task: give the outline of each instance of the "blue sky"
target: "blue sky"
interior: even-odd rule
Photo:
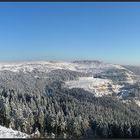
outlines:
[[[1,2],[0,5],[0,61],[11,61],[34,60],[66,60],[87,59],[102,60],[106,62],[125,64],[131,64],[140,65],[140,3],[134,2],[111,2],[52,2]]]

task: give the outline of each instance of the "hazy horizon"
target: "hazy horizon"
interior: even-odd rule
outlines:
[[[140,65],[140,54],[139,56],[140,48],[140,27],[139,29],[140,21],[140,3],[136,2],[130,2],[132,3],[124,2],[36,2],[2,2],[0,5],[0,62],[38,61],[63,61],[86,60],[97,60],[109,63],[121,64],[130,65]]]
[[[11,64],[26,63],[30,63],[34,62],[32,63],[39,62],[67,62],[82,61],[86,61],[84,60],[89,61],[101,61],[101,62],[110,64],[123,65],[136,66],[140,66],[139,64],[131,64],[127,63],[129,64],[125,63],[115,63],[107,61],[106,61],[99,59],[80,59],[66,60],[54,60],[48,59],[50,60],[45,59],[47,60],[43,59],[39,59],[41,60],[11,60],[7,61],[9,60],[5,61],[0,61],[0,64]]]

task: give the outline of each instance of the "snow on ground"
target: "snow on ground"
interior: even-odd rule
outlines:
[[[29,135],[26,134],[19,131],[14,130],[10,128],[5,128],[7,127],[0,126],[0,138],[29,138]]]
[[[95,96],[98,97],[105,95],[112,94],[112,91],[117,92],[119,92],[119,89],[122,87],[119,85],[113,85],[112,81],[110,80],[97,78],[89,77],[80,77],[78,80],[74,80],[68,81],[65,82],[65,87],[70,88],[70,89],[73,88],[83,88],[83,89],[94,93],[95,91]]]
[[[121,102],[125,104],[129,104],[133,101],[131,100],[123,100],[120,95],[120,97],[119,97],[118,95],[119,98],[117,99],[121,99]]]
[[[123,66],[115,64],[112,64],[112,66],[118,69],[125,69]]]
[[[132,76],[134,75],[127,73],[126,72],[127,77],[127,81],[128,83],[132,84],[136,81],[132,79]]]
[[[39,61],[36,62],[28,62],[24,63],[26,62],[18,63],[0,63],[0,68],[1,72],[3,70],[7,70],[15,72],[23,71],[24,72],[28,72],[26,71],[30,72],[34,70],[35,69],[40,70],[38,71],[49,72],[52,70],[57,69],[63,69],[76,70],[75,66],[71,63],[67,62],[55,62],[41,61],[37,62]]]
[[[135,102],[140,108],[140,100],[135,100]]]
[[[25,73],[28,72],[32,72],[33,70],[37,70],[43,72],[48,73],[53,70],[58,69],[62,69],[74,71],[88,73],[96,74],[102,72],[111,68],[121,69],[125,69],[125,68],[119,65],[106,63],[79,63],[67,62],[45,61],[32,61],[32,62],[8,63],[0,63],[0,71],[7,70],[14,72],[19,72],[21,71]],[[126,82],[133,84],[135,82],[132,78],[133,73],[131,72],[126,72],[128,78]],[[91,82],[91,83],[97,83],[103,81],[103,79],[101,80],[97,79],[93,81],[93,78],[92,81],[91,80],[87,80]],[[91,90],[93,88],[88,87],[88,89],[90,89]],[[116,86],[114,89],[118,89]],[[34,77],[37,78],[39,77]],[[98,90],[99,92],[99,89]]]
[[[35,69],[40,70],[38,71],[49,72],[52,70],[57,69],[66,69],[74,71],[83,72],[87,72],[98,73],[103,71],[104,70],[115,67],[118,65],[106,64],[108,63],[95,64],[97,63],[82,64],[70,62],[62,62],[46,61],[33,61],[31,62],[19,62],[15,63],[11,62],[7,63],[0,63],[0,70],[7,70],[15,72],[23,71],[24,72],[28,72],[26,71],[30,72],[34,70]]]

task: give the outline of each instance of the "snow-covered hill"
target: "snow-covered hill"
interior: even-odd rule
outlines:
[[[15,72],[23,71],[24,72],[30,72],[36,69],[40,71],[46,72],[50,72],[51,70],[60,69],[66,69],[76,71],[83,72],[87,72],[98,73],[111,68],[124,69],[124,68],[118,65],[111,64],[107,63],[96,63],[93,61],[92,63],[92,61],[88,63],[78,63],[81,61],[71,62],[63,62],[47,61],[32,61],[34,62],[29,62],[7,63],[0,63],[0,71],[5,70],[7,70]]]
[[[124,67],[123,66],[114,64],[106,63],[99,61],[91,61],[86,60],[82,61],[67,62],[45,61],[36,61],[30,62],[10,63],[1,63],[0,66],[0,72],[2,72],[6,70],[10,72],[18,73],[21,72],[25,73],[30,73],[34,72],[35,73],[33,78],[37,78],[36,79],[40,78],[40,75],[47,80],[47,78],[51,76],[52,79],[61,79],[65,79],[66,76],[63,75],[64,71],[73,71],[70,73],[64,73],[69,75],[67,79],[71,79],[71,73],[74,72],[78,72],[88,74],[90,75],[88,77],[80,76],[81,78],[78,80],[69,80],[65,81],[66,87],[71,88],[82,88],[91,92],[95,90],[96,96],[100,96],[110,94],[113,92],[117,93],[120,92],[120,88],[124,86],[119,83],[127,83],[132,84],[134,83],[134,78],[133,80],[134,75],[131,71]],[[1,79],[4,79],[1,75]],[[2,81],[3,84],[6,81]],[[45,74],[40,74],[40,73],[44,73]],[[117,81],[118,83],[114,83]],[[64,70],[62,71],[59,70]],[[5,74],[4,77],[6,76]],[[63,78],[60,77],[65,77]]]
[[[0,138],[29,138],[29,135],[26,134],[19,131],[14,130],[10,128],[5,128],[7,127],[0,126]]]
[[[113,111],[120,112],[119,117],[122,119],[128,110],[128,115],[132,110],[128,108],[123,104],[126,103],[133,106],[136,110],[135,114],[135,118],[140,115],[136,114],[140,107],[140,83],[135,79],[139,78],[129,69],[120,65],[106,63],[98,61],[89,61],[84,61],[65,62],[43,61],[30,62],[10,63],[0,63],[0,124],[11,127],[17,130],[21,130],[36,137],[40,136],[51,137],[54,132],[57,128],[63,132],[69,127],[70,120],[66,122],[63,121],[69,119],[72,117],[73,119],[77,118],[76,122],[84,122],[89,116],[85,118],[79,120],[78,117],[73,117],[77,113],[75,112],[81,111],[81,115],[85,116],[90,114],[99,118],[99,116],[105,117],[104,114],[107,113],[107,114]],[[0,126],[0,138],[25,138],[29,136],[21,132]],[[55,126],[59,120],[61,121],[59,125],[61,128]],[[86,121],[82,126],[82,127],[86,125],[90,121]],[[105,112],[104,111],[105,107],[101,109],[101,106],[106,106],[107,108]],[[92,110],[91,105],[93,105],[94,112],[89,112]],[[129,118],[134,115],[133,114],[133,112],[131,116],[125,116]],[[108,108],[111,110],[108,113]],[[123,115],[122,110],[125,110]],[[90,111],[86,110],[88,107]],[[61,133],[65,136],[67,134]],[[85,114],[82,114],[85,111]],[[99,115],[99,111],[101,111]],[[133,120],[133,116],[131,119]]]

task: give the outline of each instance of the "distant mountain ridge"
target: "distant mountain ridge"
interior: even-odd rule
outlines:
[[[86,64],[92,63],[99,64],[103,63],[103,61],[95,60],[78,60],[77,61],[73,61],[71,62],[76,63],[83,64],[81,63]]]

